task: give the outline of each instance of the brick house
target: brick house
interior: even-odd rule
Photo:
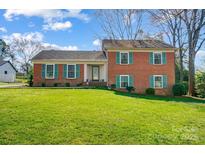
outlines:
[[[165,95],[170,95],[172,86],[175,82],[175,55],[173,46],[170,45],[158,40],[137,40],[133,41],[123,40],[102,40],[102,51],[82,51],[46,50],[42,51],[33,58],[32,61],[34,65],[34,86],[41,86],[43,82],[47,86],[52,86],[57,83],[60,86],[65,86],[68,82],[71,86],[82,85],[109,85],[115,84],[117,89],[123,90],[128,86],[134,86],[137,93],[144,93],[148,87],[155,88],[156,94]]]

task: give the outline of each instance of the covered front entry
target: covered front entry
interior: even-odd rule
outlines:
[[[99,69],[100,67],[96,65],[97,66],[93,65],[92,68],[92,81],[99,81],[100,77],[100,73]]]

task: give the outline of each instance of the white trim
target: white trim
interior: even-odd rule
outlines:
[[[129,85],[129,75],[120,75],[120,88],[127,88],[125,87],[121,87],[121,77],[124,76],[128,77],[128,87]]]
[[[127,51],[123,51],[119,52],[120,54],[120,65],[128,65],[129,63],[129,52]],[[128,63],[126,64],[122,64],[121,61],[121,53],[127,53],[128,57]]]
[[[67,73],[66,78],[69,79],[76,79],[76,64],[67,64]],[[68,65],[73,65],[74,67],[74,72],[75,70],[74,74],[74,78],[68,78]]]
[[[55,64],[45,64],[45,79],[55,79]],[[53,77],[48,77],[47,74],[47,65],[53,65]]]
[[[156,65],[162,65],[163,64],[163,60],[162,51],[156,51],[154,52],[153,53],[153,57],[152,61],[153,59],[153,64]],[[159,64],[155,64],[155,60],[154,57],[155,59],[155,54],[159,54],[160,52],[161,58],[161,63]]]
[[[154,89],[163,89],[163,85],[164,87],[163,82],[164,78],[163,80],[163,75],[153,75],[154,79],[153,83],[154,81],[153,85],[154,83]],[[162,81],[162,87],[155,87],[155,77],[161,77]]]

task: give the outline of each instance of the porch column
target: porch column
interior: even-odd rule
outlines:
[[[108,75],[108,71],[107,64],[106,62],[104,65],[104,81],[107,82],[108,78],[107,79]]]
[[[87,78],[87,64],[84,64],[84,82],[86,82]]]

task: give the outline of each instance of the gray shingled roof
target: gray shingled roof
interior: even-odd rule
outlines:
[[[34,57],[33,58],[32,60],[85,60],[98,61],[102,61],[106,60],[106,57],[103,51],[74,51],[58,50],[43,50]]]
[[[106,39],[102,41],[103,47],[103,49],[108,49],[106,50],[113,49],[143,49],[148,48],[146,49],[153,48],[161,49],[168,48],[174,48],[173,46],[164,42],[157,40],[112,40]]]
[[[4,61],[2,57],[0,57],[0,66],[6,63],[8,62],[6,61]]]

